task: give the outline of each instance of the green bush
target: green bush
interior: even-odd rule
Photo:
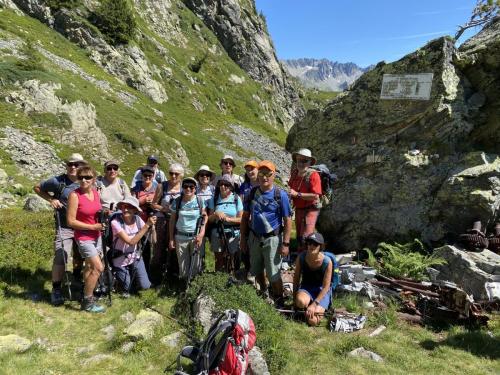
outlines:
[[[381,274],[392,277],[399,278],[410,278],[418,281],[427,279],[426,269],[433,266],[447,263],[444,259],[428,254],[423,244],[417,238],[414,241],[406,244],[400,244],[398,243],[390,244],[382,242],[378,245],[378,249],[374,254],[370,249],[366,248],[364,250],[368,255],[367,263],[371,266],[376,267]]]
[[[134,17],[132,8],[127,0],[103,0],[91,18],[91,22],[103,33],[109,43],[115,45],[122,44],[126,44],[133,38],[137,25]]]
[[[43,68],[41,55],[36,49],[32,40],[28,38],[22,49],[22,54],[26,57],[23,59],[19,59],[15,64],[17,68],[23,71],[44,71],[45,69]]]
[[[52,9],[55,10],[59,10],[62,8],[72,9],[78,5],[78,0],[46,0],[46,4]]]

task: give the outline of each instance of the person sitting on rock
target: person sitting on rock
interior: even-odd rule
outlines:
[[[309,168],[310,166],[315,164],[316,160],[311,154],[310,150],[304,148],[292,154],[294,164],[288,184],[290,188],[290,193],[295,209],[295,221],[298,244],[297,252],[300,253],[305,250],[304,238],[315,230],[315,226],[319,215],[320,209],[318,208],[319,198],[322,194],[321,181],[319,173]]]
[[[233,171],[236,165],[234,158],[230,155],[224,155],[221,160],[220,164],[221,170],[221,176],[216,176],[213,182],[214,186],[217,186],[218,180],[224,175],[229,175],[234,185],[234,190],[238,195],[240,192],[240,186],[243,184],[244,180],[240,175],[233,173]]]
[[[211,248],[215,255],[215,271],[230,271],[225,268],[225,256],[230,256],[233,263],[230,267],[234,270],[238,270],[240,259],[239,252],[240,228],[239,228],[243,211],[243,205],[240,197],[234,193],[234,187],[230,175],[224,175],[219,180],[213,197],[208,204],[208,221],[215,226],[211,229],[210,238]],[[228,244],[224,245],[221,232],[222,228],[217,227],[222,224],[224,236]],[[224,247],[226,247],[230,254],[226,254]]]
[[[202,243],[205,234],[206,212],[203,200],[196,196],[197,181],[191,177],[183,178],[182,185],[182,194],[171,204],[171,217],[169,225],[169,249],[175,249],[177,255],[179,270],[179,278],[188,280],[192,277],[201,272],[201,255],[199,249]],[[191,274],[188,273],[192,270]]]
[[[148,217],[146,224],[137,213],[142,211],[139,206],[138,200],[134,197],[128,197],[117,204],[117,209],[121,211],[121,215],[115,216],[111,223],[111,227],[113,235],[112,253],[112,264],[113,272],[125,296],[127,296],[136,284],[137,290],[142,290],[150,288],[151,284],[147,274],[143,258],[141,255],[141,241],[148,231],[156,222],[157,218],[153,216]]]
[[[104,307],[97,304],[93,295],[94,290],[100,275],[105,270],[101,261],[102,245],[101,231],[104,229],[104,224],[98,222],[98,213],[102,208],[98,191],[94,188],[96,176],[94,169],[88,166],[83,166],[78,168],[77,173],[77,178],[80,184],[79,188],[70,193],[68,200],[67,219],[68,225],[74,229],[74,236],[78,246],[80,254],[85,261],[85,266],[83,274],[84,278],[84,294],[81,306],[82,310],[96,313],[105,311]]]
[[[36,194],[50,203],[51,207],[55,210],[55,218],[56,230],[54,242],[54,256],[52,266],[52,284],[51,303],[55,306],[62,305],[64,301],[61,285],[68,260],[71,257],[74,245],[74,230],[67,224],[66,215],[67,202],[69,194],[80,186],[77,179],[77,168],[87,164],[87,163],[79,153],[73,153],[66,161],[66,169],[65,173],[50,178],[38,184],[33,188]],[[80,279],[83,262],[78,262],[73,268],[73,274],[76,279]]]
[[[155,155],[150,155],[147,159],[147,165],[153,169],[153,180],[160,184],[165,181],[166,181],[166,177],[164,172],[159,168],[159,164],[158,159]],[[142,180],[142,168],[139,168],[135,173],[132,180],[130,189],[134,189],[136,184]]]
[[[131,196],[130,191],[125,181],[119,177],[119,163],[115,160],[110,160],[104,163],[104,176],[97,177],[96,186],[100,194],[102,207],[107,211],[112,211],[116,209],[117,203]]]
[[[300,253],[295,262],[295,270],[293,283],[294,299],[294,304],[297,309],[306,309],[305,313],[308,324],[312,326],[318,326],[324,313],[329,307],[332,295],[331,286],[333,267],[332,260],[323,254],[324,246],[324,241],[323,236],[319,233],[312,233],[306,237],[305,242],[308,251]]]

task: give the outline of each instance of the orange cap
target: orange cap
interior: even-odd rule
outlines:
[[[250,160],[245,163],[244,167],[249,166],[250,166],[254,168],[258,168],[258,163],[254,160]]]
[[[258,169],[261,169],[266,168],[273,172],[276,172],[276,168],[274,163],[268,160],[262,160],[258,165]]]

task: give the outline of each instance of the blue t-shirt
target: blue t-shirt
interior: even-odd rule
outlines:
[[[225,213],[228,217],[236,217],[238,213],[243,210],[243,204],[240,197],[238,195],[235,203],[235,197],[233,192],[227,198],[223,199],[219,195],[216,205],[214,201],[215,197],[213,197],[209,200],[208,207],[211,210]]]
[[[276,187],[274,187],[269,191],[262,193],[259,187],[257,189],[254,198],[252,201],[245,200],[244,211],[250,213],[250,227],[252,231],[260,235],[269,233],[279,228],[282,224],[282,218],[291,216],[291,208],[287,193],[280,188],[281,208],[278,207],[278,203],[274,197]]]
[[[76,189],[80,187],[79,181],[72,182],[66,174],[62,174],[48,179],[44,181],[40,184],[40,188],[43,192],[51,194],[55,198],[59,200],[63,206],[63,208],[59,209],[59,215],[62,228],[69,228],[66,221],[66,211],[69,194]],[[56,225],[57,227],[57,220]]]
[[[197,196],[198,196],[203,200],[206,207],[208,207],[208,203],[211,199],[213,196],[215,188],[211,185],[208,185],[204,191],[202,191],[198,185],[197,190]]]
[[[198,200],[196,196],[194,196],[193,199],[188,202],[183,202],[177,199],[171,204],[171,213],[177,213],[177,203],[180,202],[180,209],[178,213],[176,228],[179,231],[187,233],[193,233],[196,229],[196,224],[198,219],[200,215],[200,208],[198,204]],[[205,206],[203,200],[201,200],[202,210]]]
[[[253,186],[257,186],[256,185],[252,185],[250,181],[246,181],[241,184],[239,194],[244,197],[246,197],[250,192]]]

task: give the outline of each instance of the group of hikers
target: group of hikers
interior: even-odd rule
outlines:
[[[131,292],[163,284],[166,276],[187,280],[203,271],[207,241],[215,259],[215,271],[244,274],[243,278],[254,278],[263,294],[268,293],[268,280],[273,299],[280,299],[284,295],[281,274],[282,259],[290,256],[290,240],[292,229],[292,215],[294,211],[297,237],[295,272],[293,289],[295,307],[304,309],[308,324],[316,325],[329,305],[332,296],[331,281],[333,266],[331,259],[323,254],[325,243],[323,236],[315,231],[322,193],[322,182],[319,173],[310,167],[317,162],[308,149],[301,149],[292,154],[293,163],[287,189],[275,185],[277,171],[274,162],[267,160],[259,161],[249,160],[244,165],[244,177],[235,173],[236,162],[231,155],[224,155],[220,161],[221,174],[217,174],[206,165],[202,165],[192,177],[187,177],[183,166],[177,163],[170,165],[167,175],[160,169],[157,156],[152,155],[147,158],[147,164],[136,170],[129,187],[120,176],[120,164],[116,159],[105,162],[103,175],[99,175],[80,154],[74,153],[66,161],[66,173],[45,180],[34,187],[35,193],[49,202],[55,213],[56,232],[54,243],[55,254],[53,259],[51,301],[54,306],[64,304],[62,287],[67,268],[68,259],[73,259],[73,279],[84,281],[81,309],[90,312],[101,312],[106,309],[98,303],[94,295],[100,277],[107,264],[115,280],[115,289],[127,297]]]

